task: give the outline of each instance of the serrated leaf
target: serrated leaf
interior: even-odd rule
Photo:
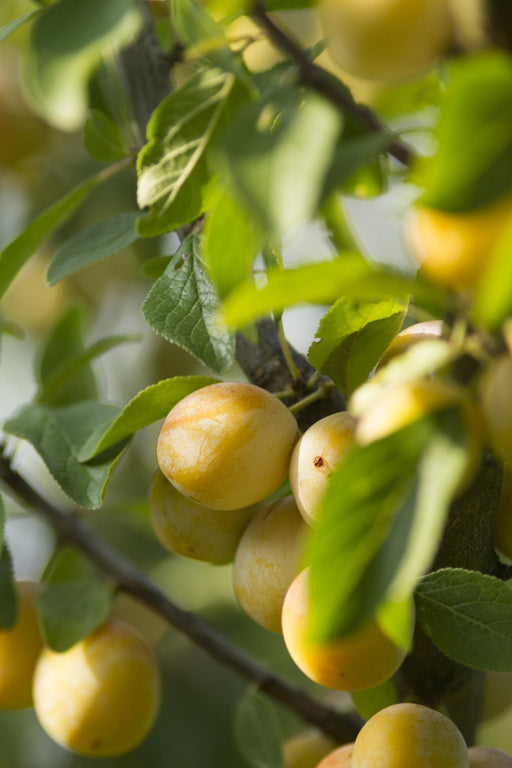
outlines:
[[[49,284],[53,285],[62,279],[90,265],[108,257],[116,254],[127,248],[139,238],[137,227],[137,221],[140,216],[139,212],[126,212],[117,215],[107,220],[95,223],[75,234],[63,243],[56,252],[48,270],[47,277]]]
[[[38,384],[37,399],[48,393],[48,403],[55,406],[93,399],[97,396],[97,390],[96,381],[93,370],[86,359],[78,372],[71,371],[69,375],[61,380],[60,386],[55,387],[55,382],[59,382],[59,375],[83,355],[85,350],[84,337],[85,309],[80,305],[74,305],[63,313],[48,335],[36,360],[35,373]]]
[[[101,506],[107,482],[121,456],[125,446],[119,444],[89,462],[80,462],[78,457],[81,449],[88,442],[90,435],[102,429],[105,431],[119,413],[120,407],[96,401],[83,401],[69,406],[58,408],[35,404],[26,405],[12,418],[3,425],[4,431],[29,441],[40,455],[54,478],[66,494],[78,504],[88,509],[95,509]]]
[[[0,630],[10,629],[13,625],[16,619],[17,607],[17,598],[14,585],[14,575],[11,555],[7,546],[4,546],[0,555]]]
[[[50,234],[68,219],[97,185],[105,178],[103,172],[84,181],[62,198],[33,219],[23,232],[14,239],[0,254],[0,298],[1,298],[19,271],[29,258]]]
[[[137,394],[105,430],[104,426],[90,436],[79,452],[79,461],[87,461],[100,454],[112,446],[129,437],[137,431],[167,416],[168,412],[185,396],[202,387],[218,382],[218,379],[202,376],[182,376],[164,380],[150,386]]]
[[[378,271],[367,263],[358,253],[348,252],[332,261],[309,264],[295,268],[283,270],[277,269],[268,272],[266,284],[261,287],[255,285],[252,281],[241,284],[225,299],[223,306],[223,317],[228,327],[243,327],[270,311],[278,313],[290,306],[301,303],[331,304],[344,294],[359,300],[375,300],[392,296],[405,300],[410,293],[412,282],[404,276],[383,271]]]
[[[93,157],[103,162],[114,162],[123,158],[128,154],[118,127],[112,118],[104,112],[98,109],[92,109],[85,125],[84,130],[84,143],[86,148]]]
[[[325,181],[342,127],[342,115],[325,99],[312,92],[301,92],[291,88],[277,90],[263,105],[259,102],[243,105],[235,114],[219,143],[219,166],[226,178],[231,179],[234,191],[239,194],[264,228],[273,236],[280,236],[292,225],[309,220],[316,215]]]
[[[331,477],[318,522],[310,538],[312,609],[311,631],[316,638],[327,639],[351,632],[375,614],[384,601],[406,601],[411,595],[418,577],[428,569],[434,557],[453,495],[467,464],[465,433],[456,414],[449,410],[430,418],[422,419],[382,439],[367,445],[354,448]]]
[[[255,768],[283,768],[283,758],[281,746],[282,738],[280,723],[275,707],[269,699],[255,688],[249,688],[237,704],[234,715],[234,732],[235,740],[239,750],[249,765]]]
[[[209,273],[221,298],[225,296],[252,274],[252,267],[261,243],[261,239],[254,221],[242,207],[229,195],[224,190],[220,189],[206,218],[203,230],[203,253]]]
[[[494,577],[477,572],[460,569],[441,569],[423,577],[416,590],[415,596],[418,619],[426,632],[438,648],[445,654],[459,663],[476,669],[512,672],[512,590],[508,584]]]
[[[111,0],[107,3],[102,0],[60,0],[47,9],[34,24],[26,71],[27,88],[36,109],[46,120],[59,129],[70,131],[78,129],[86,117],[88,106],[88,81],[104,54],[133,41],[142,24],[142,15],[135,0]]]
[[[392,300],[377,302],[363,302],[344,296],[337,301],[322,319],[312,344],[308,352],[308,357],[313,366],[332,379],[341,391],[348,395],[366,380],[383,353],[400,329],[406,312],[406,305]]]
[[[38,608],[43,638],[46,645],[56,652],[63,652],[67,650],[92,632],[107,618],[110,608],[113,592],[113,585],[97,580],[89,580],[73,582],[59,582],[47,585],[38,599]]]
[[[177,344],[185,349],[214,371],[220,373],[227,371],[234,362],[234,340],[219,318],[220,305],[218,296],[207,273],[200,250],[200,236],[196,234],[186,238],[167,267],[163,276],[157,280],[144,302],[142,309],[145,319],[152,328],[170,341]]]
[[[18,27],[34,18],[40,14],[42,10],[34,10],[16,19],[0,28],[0,43],[4,41],[9,35],[15,31]]]
[[[416,180],[425,188],[422,204],[450,211],[462,211],[482,206],[511,191],[512,184],[512,58],[506,52],[488,51],[477,55],[458,58],[452,64],[443,99],[436,133],[437,147],[434,155],[419,164]]]
[[[155,111],[148,125],[148,142],[139,154],[137,162],[138,178],[137,200],[141,208],[150,207],[149,213],[139,221],[139,231],[144,236],[154,235],[175,229],[182,224],[199,217],[203,212],[208,200],[208,185],[209,175],[203,156],[212,136],[234,83],[233,75],[215,70],[209,70],[197,74],[162,101]]]

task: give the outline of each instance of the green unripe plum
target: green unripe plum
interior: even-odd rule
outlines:
[[[313,642],[309,636],[310,599],[308,582],[309,578],[309,568],[305,568],[294,580],[287,591],[283,605],[282,616],[282,627],[285,644],[291,657],[304,674],[321,685],[333,689],[348,691],[358,691],[375,687],[392,676],[401,664],[405,656],[405,651],[394,644],[381,630],[376,621],[372,620],[354,633],[340,638],[319,643]]]
[[[494,362],[483,378],[481,390],[482,407],[489,441],[494,453],[504,462],[512,463],[512,355],[507,354],[502,356]]]
[[[359,77],[386,81],[406,79],[419,75],[435,66],[439,58],[449,47],[453,32],[447,0],[357,0],[322,0],[319,4],[320,19],[329,42],[329,50],[334,60],[348,72]]]
[[[353,768],[423,768],[469,768],[468,748],[460,731],[452,721],[441,713],[427,707],[412,703],[400,703],[388,707],[375,714],[362,728],[355,740],[353,756]]]
[[[176,554],[196,560],[218,564],[230,562],[234,557],[236,549],[245,528],[256,510],[255,506],[238,510],[215,510],[198,504],[180,493],[159,470],[153,478],[149,499],[150,522],[159,540],[166,549]]]
[[[320,760],[335,748],[335,742],[321,731],[314,729],[297,734],[287,739],[283,744],[283,752],[284,768],[316,768]]]
[[[126,753],[136,747],[145,737],[153,724],[158,710],[160,694],[160,675],[156,659],[150,647],[134,629],[118,620],[108,620],[90,635],[61,654],[45,648],[35,668],[33,692],[35,711],[41,725],[51,738],[64,747],[81,755],[93,757],[109,757]]]
[[[354,743],[350,743],[337,748],[331,752],[319,762],[316,768],[352,768],[353,763],[352,759],[354,747]]]
[[[15,622],[11,628],[0,631],[0,709],[20,709],[32,706],[32,681],[34,669],[38,658],[43,648],[43,642],[37,616],[37,598],[40,592],[40,586],[37,582],[21,581],[14,584],[17,598],[17,612]]]
[[[260,510],[249,523],[240,540],[235,556],[232,575],[234,591],[243,610],[255,621],[267,629],[277,633],[281,633],[281,611],[286,591],[300,569],[307,527],[292,496],[288,496]]]
[[[354,442],[355,418],[347,412],[339,412],[322,418],[310,427],[302,436],[295,447],[291,458],[289,474],[290,485],[298,507],[306,522],[312,524],[316,521],[319,508],[327,487],[330,475],[340,464]]]
[[[298,428],[294,415],[274,395],[252,384],[221,382],[204,387],[183,398],[170,412],[162,425],[157,444],[157,460],[163,473],[181,493],[200,504],[219,510],[231,510],[246,507],[262,500],[276,490],[287,477],[291,454],[298,437]]]
[[[470,768],[512,768],[512,757],[501,751],[493,748],[482,746],[478,746],[469,748],[469,762]]]

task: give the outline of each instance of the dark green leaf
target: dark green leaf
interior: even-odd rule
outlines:
[[[234,339],[224,326],[219,318],[219,298],[206,271],[200,249],[200,235],[192,235],[185,239],[166,269],[164,275],[157,280],[144,302],[142,309],[145,318],[151,327],[170,341],[181,346],[214,371],[221,373],[227,371],[233,363],[234,355]]]
[[[67,650],[92,632],[106,619],[109,612],[113,593],[113,586],[97,580],[70,582],[59,582],[48,585],[38,599],[38,606],[43,638],[47,646],[57,652],[63,652]]]
[[[232,182],[233,188],[271,235],[279,236],[291,226],[310,219],[316,215],[326,177],[329,170],[342,125],[341,113],[324,99],[312,92],[301,92],[291,88],[278,90],[264,103],[252,103],[244,105],[236,112],[220,141],[219,166],[223,174]]]
[[[477,572],[460,569],[443,569],[424,576],[417,588],[415,595],[418,620],[431,639],[442,652],[459,663],[476,669],[512,672],[512,590],[510,585],[494,577]]]
[[[64,197],[36,217],[17,238],[7,245],[0,255],[0,299],[18,272],[34,252],[53,231],[67,220],[82,203],[94,188],[104,179],[104,175],[100,173],[88,179],[80,184]]]
[[[96,223],[75,234],[61,245],[55,254],[48,270],[47,278],[50,285],[88,266],[109,256],[116,254],[129,247],[139,236],[137,229],[137,221],[140,215],[138,212],[126,212],[115,216],[107,220]]]
[[[279,718],[272,702],[262,693],[255,688],[249,688],[237,704],[234,716],[234,730],[235,740],[241,753],[249,765],[255,768],[283,768],[283,758],[281,746],[282,736]]]
[[[436,133],[437,147],[435,154],[420,164],[415,180],[425,187],[422,204],[450,211],[462,211],[486,205],[512,190],[512,58],[508,53],[493,51],[454,59],[442,103],[440,116]]]
[[[17,607],[17,599],[14,584],[14,576],[11,556],[7,546],[4,546],[0,555],[0,629],[8,629],[12,627],[16,619]]]
[[[119,129],[113,119],[103,111],[96,109],[92,109],[84,128],[84,142],[87,149],[93,157],[103,162],[114,162],[123,158],[128,154],[123,142]]]
[[[363,719],[368,720],[380,710],[399,702],[398,696],[394,680],[391,678],[375,688],[363,691],[351,692],[351,698],[358,712]]]
[[[92,433],[79,452],[79,460],[87,461],[143,428],[167,416],[168,412],[185,396],[198,389],[218,381],[217,379],[201,376],[184,376],[163,380],[138,393],[113,420],[106,429],[103,424],[96,432]]]
[[[143,236],[154,235],[175,229],[202,214],[208,201],[208,175],[203,156],[225,105],[234,81],[232,75],[214,70],[197,74],[162,101],[153,114],[148,126],[148,142],[138,155],[138,202],[141,208],[150,207],[150,213],[139,221],[139,231]]]
[[[43,117],[59,129],[72,131],[79,128],[87,114],[89,79],[105,53],[121,47],[134,39],[142,23],[142,16],[136,0],[60,0],[51,6],[42,14],[34,25],[26,72],[27,87],[34,105]]]
[[[341,297],[322,319],[314,340],[308,352],[308,356],[312,364],[323,373],[331,377],[340,390],[348,395],[366,380],[383,353],[400,329],[406,312],[406,306],[393,300],[377,302],[361,302],[348,297]]]
[[[101,506],[107,482],[123,451],[124,445],[117,445],[89,462],[80,462],[78,457],[82,448],[90,438],[91,434],[106,431],[120,410],[117,406],[95,401],[84,401],[58,409],[33,403],[23,407],[16,416],[6,422],[3,427],[5,431],[30,442],[45,462],[50,472],[66,494],[78,504],[89,509],[95,509]]]

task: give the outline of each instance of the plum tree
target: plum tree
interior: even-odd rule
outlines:
[[[450,14],[446,0],[418,0],[412,3],[407,0],[322,0],[319,6],[320,17],[329,42],[329,50],[333,58],[347,71],[359,77],[382,80],[407,79],[418,75],[435,66],[441,56],[448,50],[452,37],[452,27]]]
[[[310,427],[301,437],[295,447],[291,458],[289,474],[290,485],[298,507],[306,522],[313,524],[316,520],[319,507],[331,474],[340,463],[354,442],[355,419],[349,412],[339,412],[322,418]]]
[[[335,748],[335,742],[321,731],[316,729],[311,729],[291,736],[283,742],[283,754],[284,768],[317,768],[318,763],[321,759]]]
[[[333,640],[322,642],[313,642],[309,636],[310,599],[309,594],[309,568],[304,568],[291,583],[284,600],[282,614],[282,627],[285,644],[292,659],[307,676],[319,684],[329,688],[347,691],[357,691],[375,687],[392,676],[400,666],[406,654],[405,650],[394,644],[382,631],[374,618],[352,634]]]
[[[0,631],[0,709],[18,709],[32,706],[32,680],[35,666],[38,658],[43,648],[43,643],[37,615],[37,598],[40,592],[40,586],[37,582],[27,581],[20,581],[15,584],[17,600],[17,612],[15,622],[11,628]]]
[[[418,206],[412,211],[407,224],[407,231],[412,250],[416,257],[422,272],[435,282],[450,289],[457,290],[471,290],[478,284],[488,265],[492,252],[507,228],[512,222],[512,199],[506,196],[482,208],[461,212],[452,212]]]
[[[339,747],[329,753],[319,762],[316,768],[352,768],[352,759],[354,747],[353,742]]]
[[[149,498],[150,519],[153,529],[162,545],[171,552],[192,559],[219,564],[230,562],[233,558],[238,544],[244,530],[256,510],[253,506],[242,509],[230,510],[215,510],[198,504],[180,493],[167,479],[161,471],[157,471],[152,481]]]
[[[443,324],[442,320],[430,320],[412,324],[403,330],[395,337],[382,356],[378,366],[378,370],[382,368],[391,360],[407,351],[410,347],[418,342],[437,339],[442,336]]]
[[[85,756],[106,757],[122,754],[131,750],[143,740],[153,724],[159,707],[160,689],[160,673],[153,651],[137,632],[128,625],[111,618],[88,636],[61,654],[46,648],[38,660],[34,675],[33,691],[35,711],[40,723],[49,736],[65,748]]]
[[[286,591],[300,569],[307,528],[292,496],[288,496],[270,505],[263,507],[249,523],[240,540],[235,556],[232,575],[235,594],[243,610],[260,625],[274,632],[281,632],[281,610]]]
[[[254,385],[240,382],[220,382],[200,389],[182,399],[170,412],[162,425],[157,444],[157,458],[161,470],[180,492],[200,504],[221,510],[239,509],[256,503],[275,491],[287,476],[291,453],[298,438],[298,427],[294,416],[274,395]]]
[[[468,748],[461,733],[455,724],[443,714],[424,706],[412,703],[400,703],[384,708],[368,720],[356,737],[353,754],[353,768],[410,768],[414,766],[425,768],[469,768]]]
[[[512,405],[510,394],[512,383],[512,356],[504,354],[493,361],[483,377],[481,388],[481,395],[482,409],[489,442],[496,455],[504,462],[512,462]]]
[[[502,751],[492,748],[484,746],[477,746],[469,748],[469,762],[470,768],[512,768],[512,757]]]

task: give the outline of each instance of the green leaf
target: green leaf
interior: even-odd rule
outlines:
[[[27,88],[35,107],[42,116],[56,128],[69,131],[78,129],[87,115],[88,103],[88,81],[106,53],[119,48],[134,40],[142,24],[142,16],[136,0],[87,0],[60,0],[47,9],[34,24],[26,71]]]
[[[35,404],[26,405],[12,418],[4,424],[3,429],[7,432],[30,442],[45,462],[51,474],[66,494],[78,504],[88,509],[96,509],[101,506],[107,482],[124,449],[124,445],[117,445],[89,462],[80,462],[79,458],[80,451],[90,438],[91,434],[107,429],[119,412],[119,407],[110,404],[93,401],[84,401],[66,407],[56,408]]]
[[[97,580],[50,583],[38,598],[38,608],[43,638],[46,645],[56,652],[64,652],[95,630],[107,618],[110,608],[113,592],[113,585]]]
[[[152,328],[170,341],[181,346],[214,371],[220,373],[227,371],[233,365],[234,355],[234,339],[223,325],[219,317],[219,299],[206,271],[200,249],[200,235],[194,234],[185,239],[166,269],[164,275],[156,281],[145,300],[142,309],[145,319]]]
[[[359,714],[363,719],[368,720],[380,710],[399,702],[399,699],[393,677],[378,686],[372,689],[356,692],[352,692],[350,696]]]
[[[412,281],[403,276],[383,271],[378,271],[370,265],[357,253],[347,252],[332,261],[309,264],[295,268],[283,270],[278,269],[268,272],[266,285],[258,287],[252,281],[244,283],[238,287],[225,299],[223,307],[223,316],[228,327],[243,327],[270,311],[278,313],[290,306],[301,303],[331,304],[344,294],[360,300],[365,299],[376,300],[382,298],[388,299],[392,296],[406,300],[411,290]]]
[[[151,207],[149,214],[139,221],[139,231],[144,236],[154,235],[174,229],[198,217],[203,213],[208,201],[208,182],[209,176],[203,157],[222,112],[234,83],[233,75],[213,69],[196,75],[162,101],[153,114],[148,126],[148,142],[139,154],[137,162],[138,176],[137,198],[140,208]]]
[[[0,298],[1,298],[19,271],[34,252],[55,229],[63,224],[74,212],[97,185],[105,178],[104,173],[99,173],[83,182],[76,187],[64,197],[37,216],[16,239],[11,242],[0,254]]]
[[[50,584],[55,584],[63,582],[80,582],[89,581],[99,576],[99,571],[83,553],[71,546],[63,546],[55,551],[50,561],[45,570],[44,577],[44,581]]]
[[[143,428],[157,421],[165,418],[171,409],[185,396],[202,387],[218,382],[218,379],[202,376],[180,376],[162,380],[138,393],[113,420],[105,429],[103,425],[95,432],[91,434],[88,440],[82,447],[79,453],[79,461],[88,461]]]
[[[47,278],[50,285],[54,285],[60,280],[92,264],[105,258],[118,253],[127,248],[140,237],[137,231],[137,221],[140,215],[138,212],[126,212],[117,215],[107,220],[95,223],[75,234],[61,245],[55,254],[48,270]]]
[[[14,585],[14,576],[11,556],[7,546],[3,546],[0,556],[0,630],[10,629],[15,623],[17,611],[17,598]]]
[[[430,567],[439,543],[449,506],[467,464],[466,436],[457,414],[447,409],[430,418],[422,419],[380,440],[352,450],[332,476],[320,514],[319,521],[310,538],[312,606],[312,634],[320,639],[326,639],[352,632],[376,613],[384,600],[397,603],[409,599],[418,578]]]
[[[118,127],[112,118],[104,112],[98,109],[92,109],[84,128],[84,139],[85,147],[94,158],[107,163],[114,162],[125,157],[128,153],[124,145],[122,137]]]
[[[337,301],[322,319],[308,354],[309,359],[313,366],[333,379],[338,388],[348,395],[367,379],[369,375],[392,340],[399,331],[406,312],[406,305],[392,300],[377,302],[363,302],[344,296]]]
[[[269,698],[251,686],[237,703],[234,715],[234,736],[239,750],[249,765],[255,768],[283,768],[284,764],[281,746],[282,736],[279,718],[276,710]]]
[[[4,41],[11,33],[15,31],[18,27],[34,18],[40,14],[42,10],[34,10],[18,18],[4,26],[0,28],[0,43]]]
[[[423,577],[415,593],[417,616],[423,628],[438,648],[447,656],[462,664],[476,669],[512,672],[512,591],[510,585],[494,577],[462,569],[441,569]]]
[[[493,51],[459,58],[452,63],[436,131],[437,149],[433,156],[420,163],[415,181],[425,188],[421,201],[425,205],[449,211],[462,211],[483,206],[512,190],[512,58],[509,53]]]
[[[342,125],[342,115],[325,99],[312,92],[303,92],[291,88],[276,90],[267,101],[243,105],[234,115],[219,143],[219,164],[223,177],[230,179],[236,195],[240,195],[264,228],[274,236],[280,236],[292,225],[311,219],[316,215],[321,198],[325,180],[331,164]]]
[[[251,277],[253,263],[260,246],[261,240],[253,219],[233,198],[220,188],[207,215],[203,229],[203,253],[210,276],[221,298],[226,296],[234,287]]]
[[[350,194],[355,194],[361,196],[369,196],[379,194],[383,191],[383,174],[378,159],[384,153],[390,142],[390,137],[380,131],[342,139],[334,154],[331,166],[325,182],[324,196],[337,189],[342,189]]]
[[[512,226],[508,225],[489,257],[488,262],[481,278],[476,287],[472,310],[474,319],[477,324],[495,331],[499,330],[504,322],[512,313],[512,260],[510,256],[512,248]]]

